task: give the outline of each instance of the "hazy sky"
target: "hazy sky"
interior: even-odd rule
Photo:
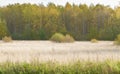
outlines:
[[[118,6],[120,2],[120,0],[0,0],[0,6],[4,6],[9,4],[20,3],[33,3],[31,4],[37,3],[35,4],[44,3],[42,4],[46,5],[50,2],[52,2],[58,5],[65,5],[66,2],[70,2],[71,4],[75,3],[76,4],[85,4],[90,5],[91,3],[95,4],[99,4],[97,3],[101,4],[108,5],[112,7],[113,8],[116,6]]]

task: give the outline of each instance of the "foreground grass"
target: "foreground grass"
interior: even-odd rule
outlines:
[[[109,61],[101,62],[92,63],[94,62],[84,62],[84,63],[79,61],[78,62],[66,64],[62,64],[50,62],[44,63],[33,62],[31,63],[9,63],[11,62],[2,63],[0,66],[0,74],[120,74],[120,64],[119,60],[118,62]]]

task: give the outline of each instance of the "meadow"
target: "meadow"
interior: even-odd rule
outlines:
[[[72,43],[57,43],[49,41],[17,41],[13,40],[12,42],[6,42],[0,41],[0,74],[119,74],[120,72],[120,46],[115,45],[114,46],[113,41],[100,41],[97,43],[93,43],[89,41],[76,41]]]
[[[94,61],[103,61],[107,59],[119,60],[120,58],[120,47],[116,45],[113,44],[113,41],[100,41],[97,43],[93,43],[89,41],[76,41],[72,43],[57,43],[49,41],[20,41],[16,41],[12,40],[14,41],[5,43],[7,42],[0,41],[0,62],[7,62],[5,61],[9,60],[13,62],[19,61],[20,62],[29,62],[34,59],[36,59],[40,61],[49,61],[66,62],[80,60],[85,61],[89,60]]]

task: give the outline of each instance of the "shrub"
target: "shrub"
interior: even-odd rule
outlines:
[[[63,34],[59,33],[55,33],[51,38],[50,40],[56,42],[64,42],[65,36]]]
[[[68,34],[66,34],[65,38],[65,42],[74,42],[74,38]]]
[[[8,36],[6,36],[2,38],[2,41],[7,42],[11,42],[12,40],[12,38]]]
[[[50,40],[56,42],[61,42],[59,43],[64,42],[66,42],[71,43],[69,42],[74,42],[74,38],[68,34],[67,33],[64,37],[64,35],[60,33],[55,33],[51,38]]]
[[[115,40],[114,43],[114,44],[119,45],[120,45],[120,33]]]
[[[96,39],[91,39],[91,42],[94,43],[98,43],[98,40]]]

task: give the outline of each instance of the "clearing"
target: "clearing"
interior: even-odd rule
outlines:
[[[100,41],[97,43],[92,43],[89,41],[77,41],[73,43],[54,43],[50,41],[15,41],[8,43],[7,43],[0,41],[0,62],[4,62],[8,61],[15,62],[29,62],[34,60],[45,61],[52,61],[65,62],[69,62],[78,60],[85,61],[102,61],[107,59],[114,60],[119,60],[120,58],[120,46],[117,46],[113,45],[113,41]]]

